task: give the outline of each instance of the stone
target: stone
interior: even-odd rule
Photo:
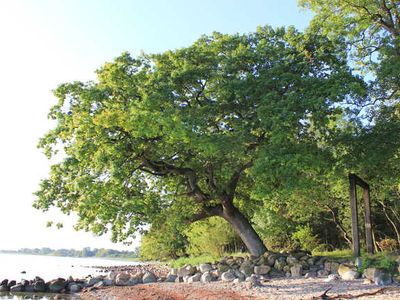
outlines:
[[[273,266],[274,266],[276,258],[276,255],[269,255],[267,260],[267,264],[272,267]]]
[[[101,277],[88,277],[86,280],[86,286],[89,287],[93,286],[99,282],[102,281],[103,278]]]
[[[119,273],[114,271],[112,271],[108,273],[106,277],[106,279],[110,280],[115,281],[116,277]]]
[[[285,274],[286,273],[289,272],[290,274],[290,270],[291,266],[287,265],[285,265],[282,270]]]
[[[102,281],[101,281],[97,282],[97,283],[92,286],[96,288],[97,288],[105,286],[104,282]]]
[[[298,264],[294,264],[290,269],[290,272],[292,277],[300,277],[302,276],[302,272],[303,268],[301,264],[297,263]]]
[[[112,286],[113,285],[113,281],[109,279],[103,279],[102,282],[103,282],[105,286]]]
[[[339,275],[335,274],[331,274],[325,279],[323,280],[326,282],[331,282],[338,281],[340,279]]]
[[[25,292],[29,292],[30,293],[35,292],[34,285],[32,284],[27,284],[29,285],[24,285],[24,290]]]
[[[15,284],[17,285],[13,285],[10,289],[10,292],[23,292],[24,290],[24,285],[20,284]]]
[[[328,261],[324,263],[324,269],[328,271],[329,273],[333,274],[337,274],[338,269],[340,264],[336,262],[330,262]]]
[[[315,257],[311,257],[307,259],[307,262],[309,266],[314,266],[316,262],[317,258]]]
[[[187,281],[188,283],[199,282],[201,279],[202,275],[201,273],[197,273],[189,277]]]
[[[11,289],[9,289],[6,283],[5,285],[3,284],[1,285],[0,286],[0,292],[7,292]]]
[[[254,267],[253,263],[249,260],[248,261],[244,261],[239,269],[241,272],[248,276],[249,276],[254,273]]]
[[[201,276],[200,281],[204,283],[207,283],[213,281],[213,277],[209,271],[208,272],[204,272]]]
[[[377,285],[383,286],[392,284],[393,280],[391,275],[387,270],[379,268],[367,268],[364,272],[364,276],[368,279],[372,281]]]
[[[181,277],[187,276],[191,276],[192,275],[196,272],[196,268],[190,265],[187,265],[178,269],[177,275]]]
[[[254,269],[254,273],[257,275],[264,275],[268,274],[271,270],[271,267],[267,265],[262,265],[258,266],[255,266]]]
[[[175,282],[178,276],[173,274],[169,273],[166,278],[165,281],[166,282]]]
[[[208,271],[212,270],[212,268],[211,264],[205,263],[204,264],[200,264],[199,267],[199,271],[202,273],[208,272]]]
[[[222,272],[221,279],[223,281],[230,282],[234,280],[236,278],[233,272],[232,271],[228,271],[223,273]]]
[[[279,257],[279,258],[275,260],[274,268],[277,270],[282,271],[284,266],[286,265],[286,258],[284,257]]]
[[[47,288],[47,286],[45,282],[43,281],[45,280],[38,280],[34,282],[34,288],[35,292],[46,292]]]
[[[286,259],[287,264],[289,265],[293,265],[297,263],[298,263],[298,259],[291,255],[289,255]]]
[[[73,285],[72,283],[69,287],[70,292],[73,293],[79,293],[82,289],[82,287],[78,284],[73,283]]]
[[[357,269],[355,266],[348,264],[340,264],[338,270],[338,275],[344,280],[354,280],[358,278],[359,278],[359,272],[358,274]]]
[[[127,285],[129,280],[131,279],[131,275],[127,273],[123,272],[124,273],[118,273],[115,278],[115,284],[118,286],[125,286]]]
[[[217,267],[218,269],[218,270],[221,274],[230,270],[231,269],[229,265],[220,263],[220,265],[219,263]]]
[[[183,277],[179,276],[178,275],[175,281],[175,283],[180,283],[184,282],[183,279]]]
[[[143,276],[142,279],[142,280],[144,284],[157,282],[157,276],[153,273],[149,271],[146,271]]]
[[[8,283],[8,279],[5,279],[1,281],[0,285],[5,285],[6,287]]]
[[[7,287],[10,289],[12,286],[16,285],[16,281],[14,280],[12,280],[8,282]]]
[[[256,287],[261,286],[261,283],[258,277],[258,276],[253,274],[253,275],[248,277],[245,281],[246,281],[246,288],[250,289]]]
[[[323,269],[322,270],[318,270],[317,272],[317,276],[320,277],[324,277],[329,275],[329,272],[327,270]]]
[[[66,283],[65,279],[59,278],[54,280],[53,280],[48,283],[48,288],[50,292],[54,293],[58,293],[62,291],[67,285],[67,281]]]
[[[361,257],[358,257],[356,258],[354,263],[357,268],[361,268],[362,266],[362,261]]]
[[[178,269],[176,268],[171,268],[169,273],[172,275],[178,276]]]
[[[304,276],[306,279],[311,278],[313,278],[317,277],[317,273],[314,271],[309,271],[311,272],[307,272]]]
[[[246,279],[246,275],[240,271],[238,270],[233,270],[233,272],[236,278],[240,280],[240,281],[244,281]]]
[[[371,280],[367,278],[365,278],[363,282],[363,284],[372,284],[375,283]]]

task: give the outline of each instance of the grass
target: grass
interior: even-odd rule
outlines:
[[[332,260],[353,259],[352,252],[353,251],[349,249],[345,249],[343,250],[326,251],[322,252],[312,252],[313,256],[323,256],[328,258]]]

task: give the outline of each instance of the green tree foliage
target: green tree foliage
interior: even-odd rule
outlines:
[[[192,223],[188,230],[186,232],[189,244],[188,250],[188,254],[195,256],[203,254],[209,254],[216,257],[220,257],[230,249],[234,250],[234,247],[228,247],[235,243],[240,246],[240,241],[237,241],[238,237],[232,229],[232,227],[223,219],[219,217],[212,217],[206,220],[203,220]]]
[[[154,55],[146,55],[135,58],[126,53],[106,64],[97,73],[97,82],[73,82],[60,85],[55,92],[59,102],[51,109],[50,116],[58,125],[41,139],[39,145],[50,158],[61,148],[66,158],[51,167],[50,176],[41,183],[34,206],[45,211],[54,205],[66,213],[75,212],[79,215],[78,229],[90,230],[100,234],[111,231],[115,240],[126,240],[144,225],[166,222],[182,224],[218,215],[228,221],[252,254],[258,255],[266,250],[249,221],[257,208],[262,206],[266,195],[275,189],[287,188],[289,192],[297,186],[308,186],[310,175],[330,167],[331,150],[328,146],[336,130],[335,122],[342,110],[337,104],[348,98],[358,99],[365,84],[350,72],[344,51],[338,51],[340,45],[316,34],[302,34],[293,29],[275,29],[264,27],[253,33],[242,35],[215,34],[203,37],[189,47]]]

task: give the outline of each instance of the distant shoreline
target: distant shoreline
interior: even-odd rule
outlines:
[[[0,254],[28,255],[50,256],[63,257],[86,258],[93,258],[115,260],[139,261],[138,252],[122,251],[110,249],[97,249],[85,248],[81,250],[70,249],[66,249],[36,248],[33,249],[27,248],[16,250],[0,250]]]

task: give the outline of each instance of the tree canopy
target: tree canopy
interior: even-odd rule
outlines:
[[[111,231],[115,241],[126,240],[144,225],[168,222],[176,224],[195,221],[212,216],[224,217],[242,239],[252,254],[260,255],[265,249],[250,221],[256,207],[263,206],[263,197],[268,191],[283,185],[290,187],[307,183],[311,173],[316,174],[332,166],[330,160],[332,154],[331,143],[337,129],[337,121],[345,112],[339,104],[347,100],[360,101],[365,93],[365,83],[353,74],[347,64],[345,44],[338,41],[333,42],[319,34],[304,34],[292,29],[263,27],[253,33],[240,35],[215,34],[203,37],[187,48],[135,57],[125,53],[97,71],[97,81],[61,84],[54,92],[59,101],[51,110],[49,117],[57,121],[57,125],[41,139],[39,145],[50,158],[61,149],[65,159],[51,167],[50,176],[41,182],[35,207],[45,210],[57,205],[64,213],[75,212],[79,215],[78,229],[90,230],[100,234]]]

